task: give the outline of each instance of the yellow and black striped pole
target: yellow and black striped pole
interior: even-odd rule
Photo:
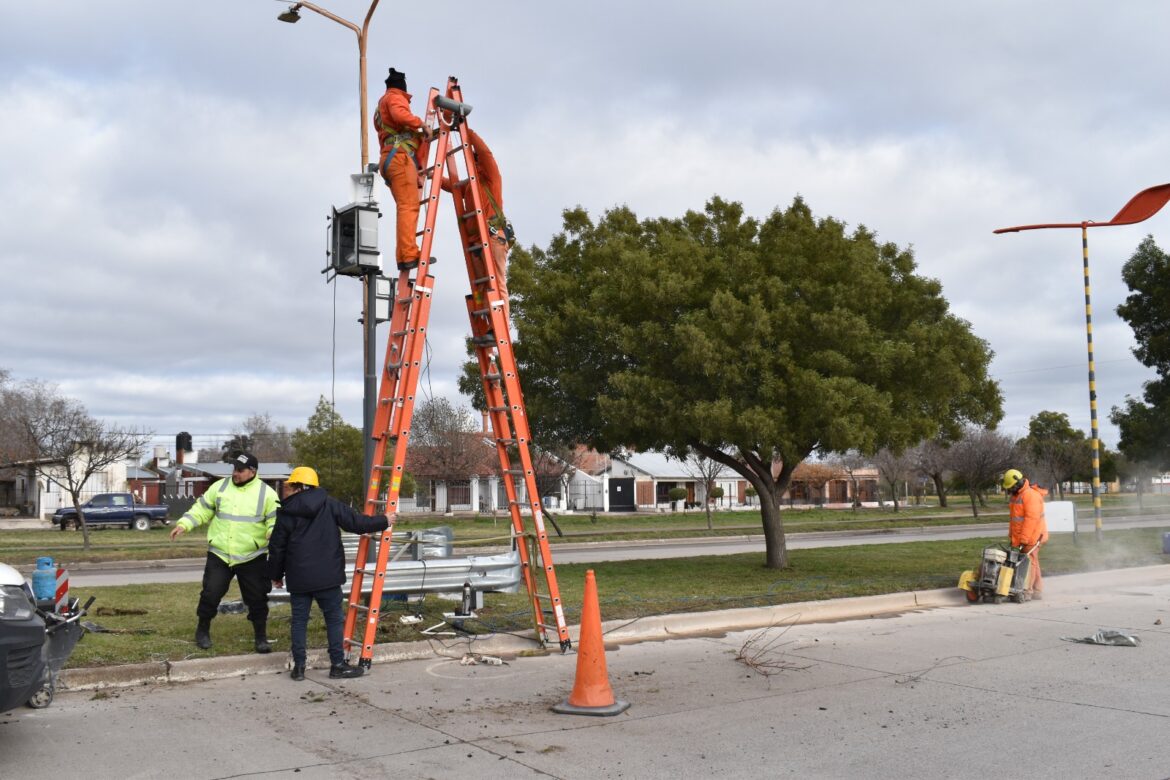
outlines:
[[[1104,227],[1137,224],[1156,214],[1170,199],[1170,183],[1147,188],[1133,196],[1109,222],[1083,221],[1079,223],[1052,223],[1025,225],[996,229],[995,234],[1011,233],[1041,229],[1069,229],[1081,227],[1082,237],[1086,330],[1088,349],[1088,373],[1091,416],[1094,518],[1097,539],[1101,540],[1102,530],[1100,490],[1100,462],[1094,358],[1092,333],[1091,301],[1087,233],[1087,227]]]
[[[1102,530],[1100,487],[1100,461],[1097,398],[1095,382],[1095,370],[1092,325],[1091,291],[1087,231],[1088,223],[1081,223],[1082,243],[1087,350],[1088,360],[1088,379],[1090,406],[1092,461],[1092,490],[1094,513],[1095,532],[1097,539],[1101,540]]]

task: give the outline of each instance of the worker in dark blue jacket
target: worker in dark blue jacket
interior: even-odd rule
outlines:
[[[294,469],[282,489],[282,502],[277,512],[275,528],[269,541],[268,574],[275,587],[283,587],[286,580],[292,608],[291,647],[293,658],[292,680],[304,680],[306,658],[307,626],[312,602],[316,601],[323,614],[326,625],[331,678],[349,678],[362,676],[364,669],[346,663],[343,645],[342,585],[346,580],[344,552],[338,529],[360,534],[384,531],[390,521],[386,515],[370,516],[360,514],[328,494],[321,488],[316,470],[302,466]]]

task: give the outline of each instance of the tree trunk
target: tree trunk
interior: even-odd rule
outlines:
[[[939,504],[941,508],[947,508],[947,498],[944,481],[943,481],[941,473],[936,473],[931,475],[931,478],[934,483],[939,500]]]
[[[763,527],[766,546],[766,556],[765,567],[772,569],[783,569],[788,567],[786,543],[780,507],[780,494],[771,490],[766,490],[759,493],[761,504]]]
[[[969,495],[973,514],[973,517],[978,518],[979,516],[979,509],[976,491],[969,491]]]
[[[778,479],[772,477],[770,462],[765,462],[753,454],[740,452],[737,458],[715,448],[696,443],[692,445],[694,449],[709,458],[728,466],[743,476],[756,490],[760,503],[766,550],[765,567],[772,569],[782,569],[788,566],[786,543],[780,507],[780,499],[790,481],[792,473],[800,461],[795,459],[791,464],[783,462]]]
[[[76,494],[70,494],[77,512],[77,524],[82,533],[83,539],[83,551],[90,551],[90,538],[89,529],[82,510],[80,499],[80,492]]]

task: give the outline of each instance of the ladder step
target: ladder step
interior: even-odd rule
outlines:
[[[482,285],[492,281],[493,277],[489,276],[486,276],[473,279],[473,285]]]
[[[460,144],[450,149],[447,154],[448,157],[453,156],[457,153],[462,151],[465,145],[461,143]]]
[[[491,307],[487,308],[479,309],[471,311],[472,316],[489,316],[491,312]]]
[[[497,443],[501,443],[507,445],[513,445],[517,443],[517,439],[513,438],[496,438]]]
[[[502,376],[498,373],[490,373],[485,375],[485,379],[492,382],[499,382]]]
[[[493,406],[487,408],[487,412],[505,412],[509,411],[509,406]]]
[[[479,210],[473,210],[467,212],[460,215],[460,220],[467,220],[472,218],[479,214]]]
[[[526,473],[524,469],[505,469],[504,473],[516,475],[523,475]]]
[[[479,336],[474,336],[471,340],[474,345],[495,345],[497,340],[493,334],[486,334]]]
[[[360,603],[350,604],[350,608],[356,610],[365,612],[369,613],[369,607]]]
[[[470,253],[482,253],[484,248],[482,244],[474,244],[467,247],[466,251]]]

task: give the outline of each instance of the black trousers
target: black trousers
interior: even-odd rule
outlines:
[[[268,615],[268,605],[267,596],[271,589],[271,582],[268,578],[266,570],[267,556],[263,555],[246,563],[230,566],[213,553],[208,552],[197,610],[197,617],[202,621],[209,621],[216,616],[219,604],[229,588],[233,576],[237,579],[243,600],[248,609],[247,618],[257,626],[265,626]]]

